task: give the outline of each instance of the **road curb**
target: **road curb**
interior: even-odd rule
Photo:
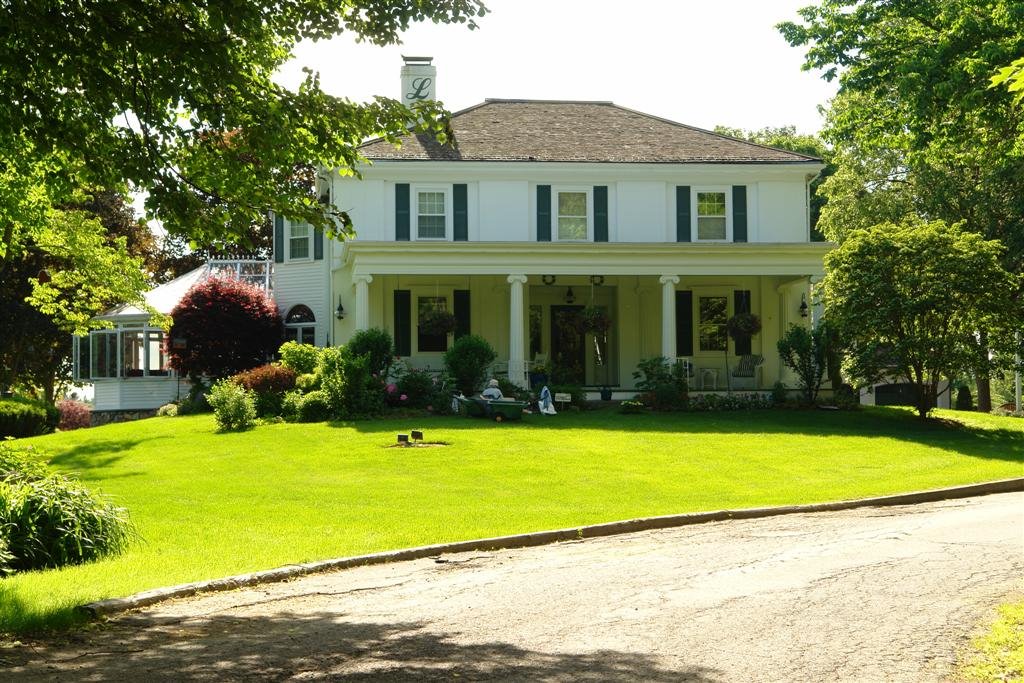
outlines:
[[[802,513],[837,511],[866,507],[898,506],[1001,493],[1024,491],[1024,477],[983,483],[871,498],[791,506],[753,508],[649,517],[563,529],[441,544],[291,565],[218,579],[196,582],[141,592],[127,597],[102,600],[79,606],[78,610],[96,618],[147,606],[166,600],[209,592],[230,590],[265,583],[278,582],[310,574],[355,567],[405,561],[470,551],[508,549],[545,545],[561,541],[576,540],[735,519],[752,519]]]

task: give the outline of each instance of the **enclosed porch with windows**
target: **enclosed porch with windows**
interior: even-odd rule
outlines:
[[[461,263],[411,264],[385,244],[375,251],[353,243],[346,265],[335,270],[335,286],[351,315],[336,322],[335,338],[342,342],[358,329],[382,326],[394,335],[397,353],[415,367],[440,372],[444,353],[458,336],[472,332],[488,340],[499,355],[490,372],[526,387],[537,383],[582,385],[594,391],[605,386],[626,396],[635,392],[634,370],[642,359],[661,356],[686,361],[692,391],[768,390],[777,380],[792,383],[774,348],[788,324],[809,324],[814,313],[810,289],[815,260],[805,253],[803,268],[766,263],[765,256],[745,247],[721,246],[714,250],[704,246],[586,245],[570,252],[549,244],[527,250],[521,246],[481,245],[435,247],[431,257],[466,250]],[[738,313],[750,313],[758,318],[761,329],[752,335],[729,336],[726,323]],[[438,329],[431,324],[434,310],[452,313],[450,329]],[[403,245],[407,253],[427,249],[425,245]],[[731,264],[714,263],[728,254],[737,256]],[[696,251],[706,257],[703,264],[692,263]],[[478,271],[501,268],[505,273],[483,273]],[[675,252],[676,259],[666,259],[666,252]],[[387,257],[404,263],[385,263]]]

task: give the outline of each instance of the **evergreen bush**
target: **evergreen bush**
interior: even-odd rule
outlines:
[[[387,378],[389,369],[394,357],[394,342],[389,332],[379,328],[371,328],[356,332],[344,347],[351,357],[368,356],[368,369],[370,373],[383,379]]]
[[[287,341],[277,350],[282,364],[286,367],[292,369],[298,376],[314,373],[321,349],[313,345],[300,343],[293,341]]]
[[[483,385],[487,369],[496,358],[496,354],[493,348],[486,339],[478,335],[469,334],[456,339],[450,348],[444,354],[444,365],[454,381],[455,387],[465,395],[469,396],[475,394]]]
[[[60,418],[60,413],[56,407],[45,403],[22,397],[12,397],[10,398],[0,398],[0,438],[12,437],[16,438],[29,437],[51,432],[56,428]]]
[[[230,379],[224,379],[214,384],[208,395],[209,404],[213,407],[216,422],[222,431],[243,431],[251,428],[255,425],[257,414],[255,398],[252,393]]]
[[[331,415],[331,407],[328,393],[322,390],[318,390],[309,393],[302,396],[298,412],[298,420],[301,422],[321,422],[330,419]]]

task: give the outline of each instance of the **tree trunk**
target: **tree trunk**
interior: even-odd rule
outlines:
[[[979,369],[976,373],[977,393],[977,411],[986,413],[991,412],[992,408],[990,374],[988,368],[988,355],[989,353],[987,341],[988,334],[987,331],[981,331],[978,336],[979,342]]]

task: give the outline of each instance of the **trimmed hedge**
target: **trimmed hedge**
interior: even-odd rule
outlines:
[[[0,399],[0,438],[12,437],[17,438],[33,436],[51,432],[55,429],[60,419],[60,413],[56,407],[44,403],[21,397]]]

